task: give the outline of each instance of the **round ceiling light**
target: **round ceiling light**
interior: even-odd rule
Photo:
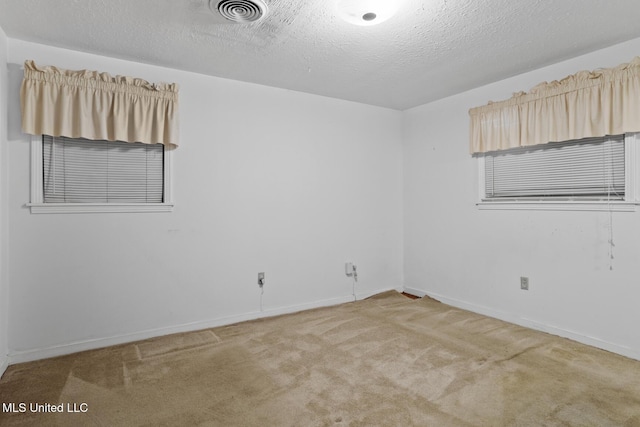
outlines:
[[[389,19],[397,12],[399,0],[336,0],[336,6],[338,14],[345,21],[356,25],[367,26],[375,25],[383,22]]]

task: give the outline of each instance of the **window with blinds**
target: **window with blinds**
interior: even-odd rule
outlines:
[[[146,204],[163,203],[164,193],[164,146],[160,144],[149,144],[106,141],[43,136],[43,203],[141,203]]]
[[[485,158],[485,194],[484,201],[524,200],[624,200],[625,192],[625,135],[619,135],[540,145],[486,153]]]

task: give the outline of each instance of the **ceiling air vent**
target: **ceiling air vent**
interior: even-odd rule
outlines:
[[[240,23],[250,23],[260,20],[267,13],[267,5],[261,0],[210,0],[209,5],[211,10],[218,13],[228,20]]]

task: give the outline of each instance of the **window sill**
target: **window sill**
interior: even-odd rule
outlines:
[[[173,212],[174,203],[151,204],[131,204],[123,203],[117,204],[111,203],[107,204],[95,203],[29,203],[25,205],[30,208],[32,214],[41,214],[60,213],[64,214],[73,213],[134,213]]]
[[[565,200],[561,201],[517,201],[511,200],[509,201],[481,201],[476,204],[479,210],[536,210],[559,211],[600,211],[607,212],[611,211],[618,212],[635,212],[638,203],[622,201],[609,202],[605,201],[569,201]]]

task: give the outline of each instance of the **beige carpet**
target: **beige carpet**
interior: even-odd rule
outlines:
[[[428,299],[411,300],[391,291],[363,301],[196,332],[175,335],[9,367],[0,382],[0,401],[6,403],[26,403],[26,413],[0,413],[0,426],[416,426],[640,426],[640,362],[563,339],[456,309]],[[29,407],[33,403],[63,404],[87,412],[31,413]]]

